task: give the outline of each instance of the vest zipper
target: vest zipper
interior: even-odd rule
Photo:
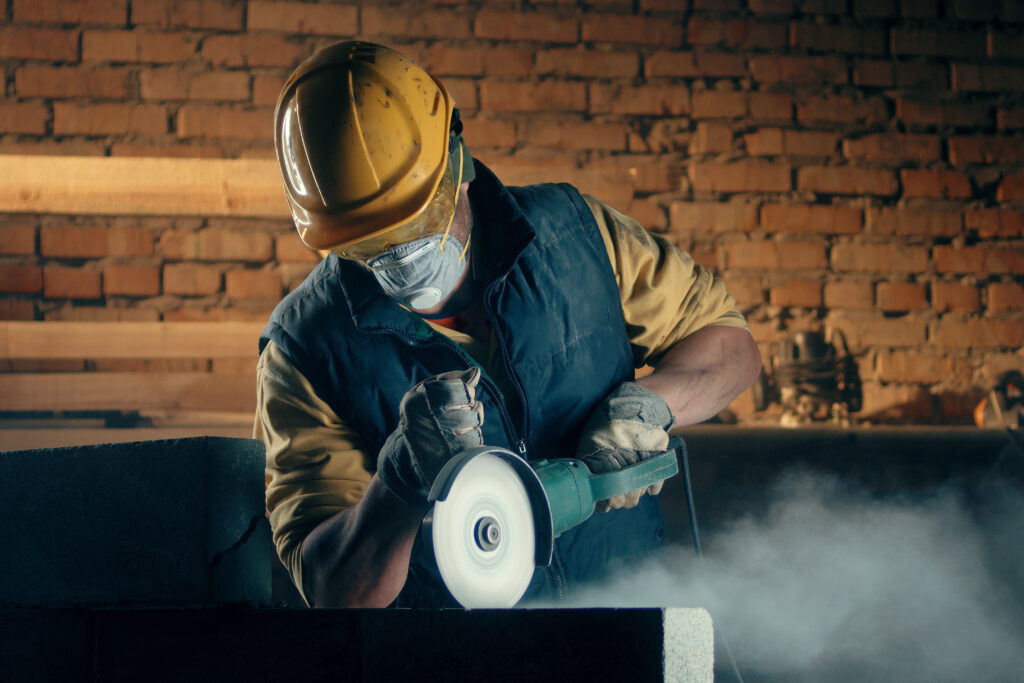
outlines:
[[[557,542],[555,542],[553,548],[552,562],[549,567],[556,590],[558,601],[564,600],[564,595],[565,581],[562,572],[562,565]]]
[[[529,435],[529,413],[525,393],[519,380],[513,370],[509,359],[507,346],[498,326],[494,322],[494,315],[489,301],[489,297],[485,294],[483,303],[497,341],[509,380],[518,395],[522,409],[522,418],[521,429],[518,433],[520,438],[516,440],[516,445],[522,458],[527,461],[527,448],[525,440]]]

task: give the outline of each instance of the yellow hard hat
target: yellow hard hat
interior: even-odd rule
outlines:
[[[362,42],[343,42],[322,50],[299,66],[284,85],[275,110],[275,146],[293,219],[303,243],[314,249],[332,248],[377,235],[406,222],[428,207],[448,167],[449,136],[454,104],[443,85],[408,58],[385,46]]]

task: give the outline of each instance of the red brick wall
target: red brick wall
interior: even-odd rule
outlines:
[[[393,44],[444,78],[465,116],[469,145],[510,184],[564,178],[600,196],[671,239],[725,277],[765,349],[797,329],[842,328],[858,356],[865,387],[865,416],[900,421],[963,421],[979,392],[1000,371],[1024,362],[1024,0],[563,0],[463,2],[335,3],[210,0],[8,0],[0,5],[0,54],[5,84],[0,106],[0,153],[241,157],[272,157],[271,109],[289,70],[320,46],[353,36]],[[258,319],[317,262],[281,220],[0,215],[0,317],[19,319]],[[753,406],[746,395],[734,407],[745,418]]]

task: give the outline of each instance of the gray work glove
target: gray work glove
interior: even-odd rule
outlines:
[[[624,382],[606,397],[593,412],[584,427],[577,451],[577,458],[583,461],[594,474],[615,471],[666,451],[669,443],[668,430],[674,422],[671,412],[663,399],[652,391],[634,382]],[[596,510],[606,512],[611,509],[636,507],[642,494],[658,495],[662,487],[663,481],[629,493],[597,502]]]
[[[407,392],[400,403],[400,422],[378,454],[377,475],[393,493],[407,503],[425,507],[430,489],[443,466],[455,455],[463,450],[483,444],[481,429],[484,417],[482,404],[476,400],[475,391],[480,378],[480,369],[474,368],[469,370],[448,372],[424,380]]]

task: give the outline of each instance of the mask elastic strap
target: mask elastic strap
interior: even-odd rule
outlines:
[[[459,143],[460,158],[458,178],[456,183],[455,204],[452,215],[449,219],[440,243],[439,249],[443,253],[445,245],[458,205],[458,199],[461,192],[461,185],[463,161],[463,155],[461,143]],[[466,244],[458,260],[461,262],[466,252],[469,242],[468,238]]]

